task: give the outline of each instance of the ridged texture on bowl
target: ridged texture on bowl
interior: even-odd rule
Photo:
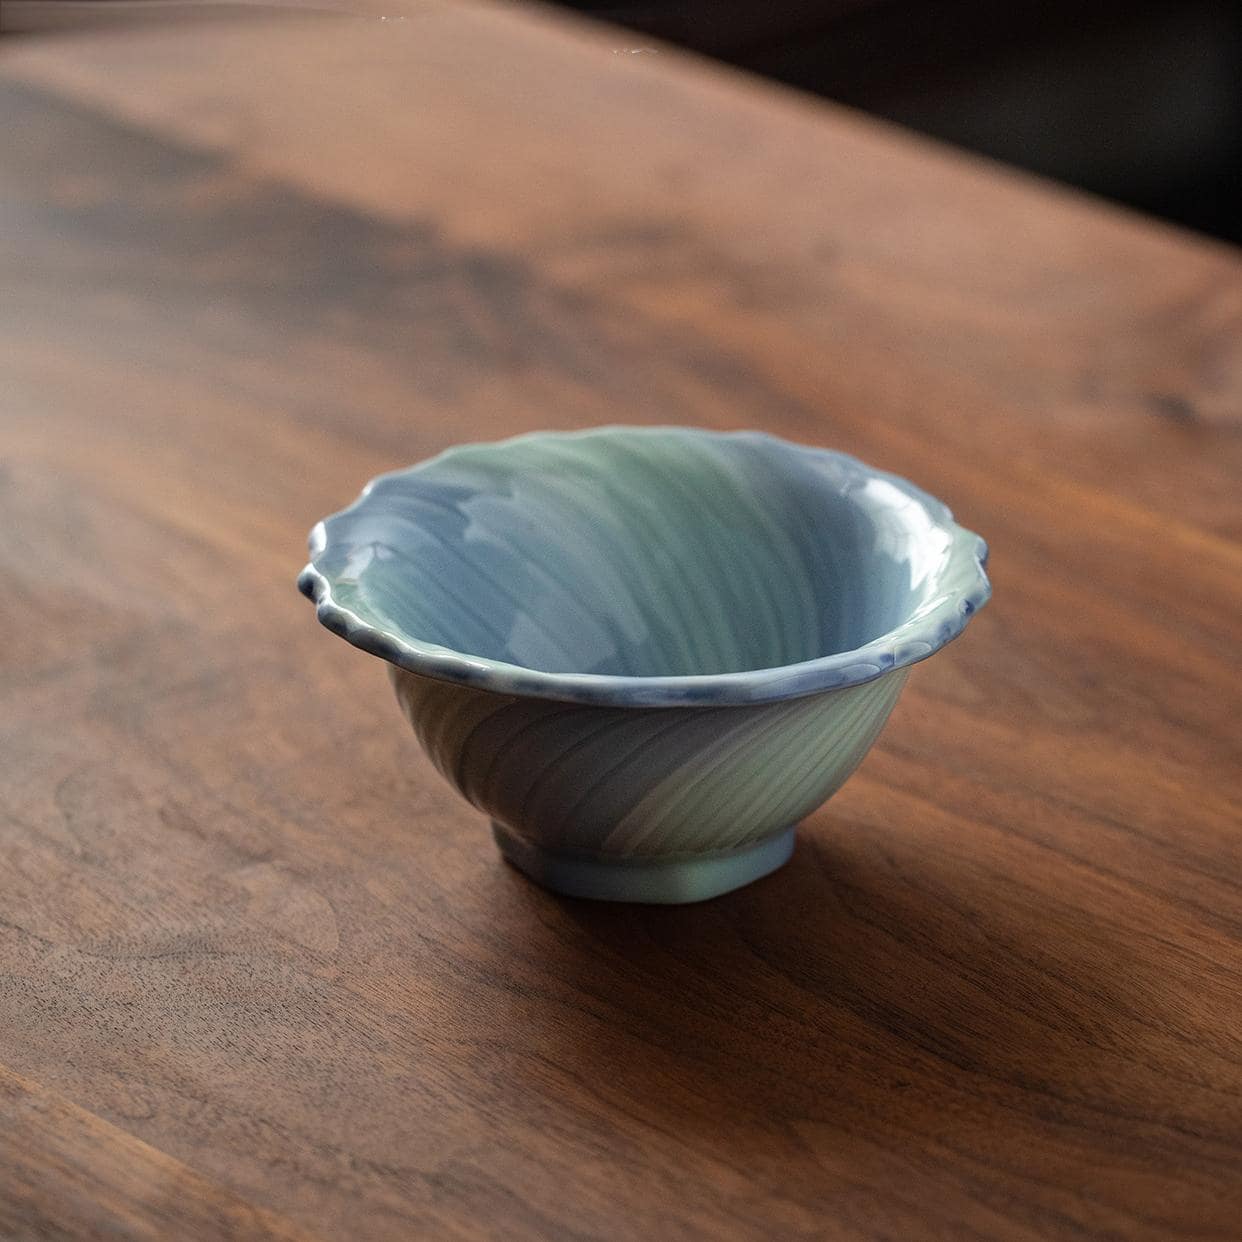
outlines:
[[[527,841],[543,849],[626,860],[670,858],[740,849],[800,821],[834,792],[860,762],[889,715],[907,675],[900,669],[863,685],[775,703],[738,707],[653,709],[593,707],[494,694],[393,669],[393,680],[401,705],[434,765],[471,803]]]
[[[698,901],[779,867],[792,845],[792,827],[829,797],[860,762],[890,713],[911,665],[955,637],[989,596],[983,540],[955,523],[947,508],[909,483],[850,458],[752,433],[719,434],[672,428],[606,428],[577,434],[542,434],[463,448],[373,482],[354,505],[319,525],[312,538],[312,561],[299,580],[327,627],[389,661],[401,705],[435,765],[469,801],[492,818],[505,856],[540,881],[575,895],[645,901]]]
[[[357,503],[317,527],[301,588],[316,601],[321,621],[349,641],[413,672],[505,693],[595,704],[668,706],[772,701],[860,683],[923,658],[957,635],[988,596],[983,540],[955,524],[947,508],[909,483],[840,454],[799,446],[755,433],[720,434],[672,428],[606,428],[578,434],[543,434],[455,449],[419,466],[375,480]]]

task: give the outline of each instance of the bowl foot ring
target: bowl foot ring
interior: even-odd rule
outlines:
[[[684,856],[667,859],[605,860],[587,855],[551,850],[532,844],[494,821],[491,828],[504,858],[538,884],[564,895],[600,900],[654,904],[680,904],[708,900],[750,883],[778,869],[790,858],[794,846],[795,826],[791,826],[741,849],[691,857]]]

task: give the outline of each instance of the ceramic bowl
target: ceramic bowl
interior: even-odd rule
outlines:
[[[299,585],[328,629],[387,662],[400,704],[434,765],[467,800],[490,818],[503,856],[541,884],[576,897],[684,903],[716,896],[776,869],[791,855],[795,825],[836,791],[868,751],[893,707],[911,667],[957,636],[990,595],[984,540],[955,523],[947,507],[906,481],[847,456],[750,432],[613,427],[464,446],[370,482],[354,505],[316,525]]]

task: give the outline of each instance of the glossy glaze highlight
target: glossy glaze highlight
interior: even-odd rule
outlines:
[[[400,703],[433,762],[458,790],[497,824],[497,839],[511,860],[547,884],[582,895],[655,900],[695,900],[743,883],[784,861],[789,828],[830,796],[860,761],[889,714],[910,666],[955,637],[989,596],[983,540],[958,526],[944,506],[907,482],[841,455],[753,433],[713,433],[674,428],[608,428],[573,434],[546,433],[461,448],[372,482],[353,506],[316,527],[300,585],[329,629],[390,662]]]

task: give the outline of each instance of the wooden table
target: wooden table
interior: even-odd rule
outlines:
[[[162,1239],[1230,1239],[1242,1230],[1242,265],[1236,252],[941,150],[838,110],[536,11],[394,3],[386,14],[160,26],[0,43],[0,619],[0,1237]],[[555,899],[499,863],[483,823],[436,778],[401,722],[379,665],[322,632],[293,588],[307,528],[373,474],[462,440],[614,420],[755,427],[848,450],[924,483],[991,540],[996,598],[963,639],[916,673],[880,744],[844,791],[806,825],[793,863],[755,886],[701,907],[633,909]]]

